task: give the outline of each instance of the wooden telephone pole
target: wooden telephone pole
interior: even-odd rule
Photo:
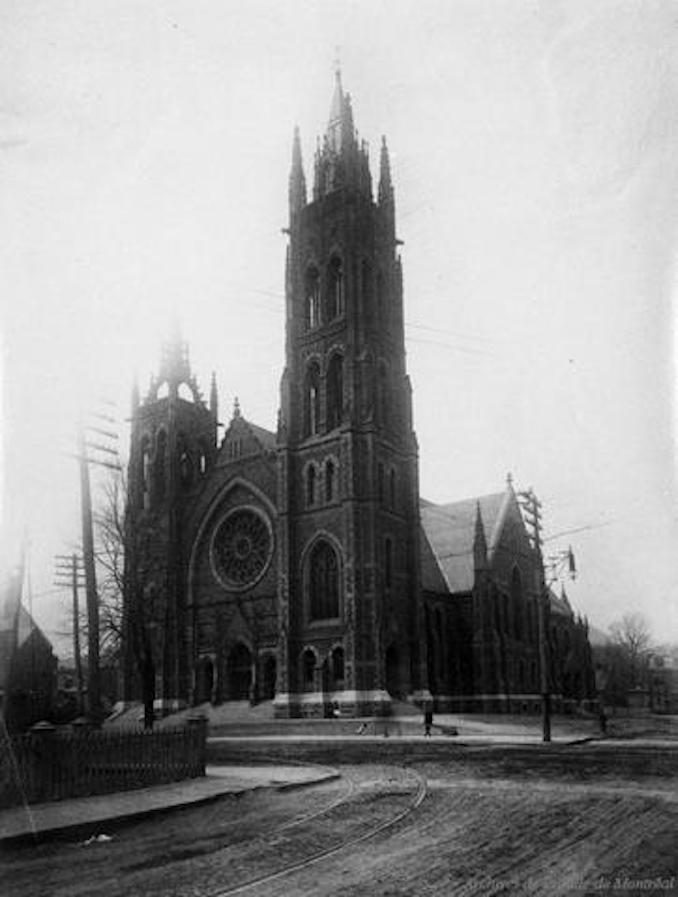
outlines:
[[[526,522],[531,528],[534,547],[537,558],[536,585],[538,597],[538,634],[540,665],[540,683],[541,693],[543,742],[551,742],[551,697],[549,684],[548,653],[546,626],[546,619],[549,606],[548,602],[549,598],[545,581],[542,551],[541,520],[541,503],[537,498],[532,488],[526,491],[518,493],[518,500],[521,505]]]
[[[69,586],[72,590],[73,643],[74,661],[76,673],[77,701],[78,714],[81,715],[84,711],[84,685],[80,639],[79,600],[79,587],[82,583],[82,559],[74,552],[72,555],[56,555],[56,575],[62,579],[55,581],[55,585],[62,587]]]
[[[118,434],[114,431],[90,424],[85,425],[81,420],[77,429],[77,457],[79,464],[81,503],[83,563],[84,568],[88,625],[88,713],[93,722],[98,724],[102,719],[100,669],[99,603],[97,590],[91,493],[89,468],[91,464],[119,471],[118,450],[109,445],[91,441],[89,437],[93,432],[113,440],[118,440]],[[109,415],[92,411],[91,416],[112,424],[116,420]],[[115,457],[114,461],[102,459],[88,454],[89,450]]]

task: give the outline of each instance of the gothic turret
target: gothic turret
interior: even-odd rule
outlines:
[[[368,149],[367,144],[360,140],[354,128],[350,95],[343,91],[340,72],[337,68],[327,129],[322,141],[318,143],[315,160],[314,200],[342,188],[348,188],[359,192],[371,200],[372,193]]]
[[[133,418],[140,404],[140,392],[139,387],[138,378],[135,374],[132,387],[131,402],[131,415]]]
[[[299,130],[295,128],[293,141],[292,162],[289,180],[289,205],[290,217],[306,204],[306,183],[303,168]]]
[[[474,563],[474,569],[477,571],[485,570],[487,566],[487,545],[480,505],[477,501],[476,508],[476,513],[474,539],[473,545]]]
[[[209,405],[210,411],[215,421],[218,422],[218,393],[217,389],[216,376],[215,372],[212,372],[210,390],[210,398]]]
[[[378,202],[380,206],[392,205],[394,200],[393,187],[391,179],[390,162],[388,150],[385,136],[382,136],[382,141],[380,157],[380,175],[378,191]]]

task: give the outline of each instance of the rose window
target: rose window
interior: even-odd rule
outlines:
[[[220,523],[215,532],[212,545],[212,559],[217,575],[224,585],[230,588],[243,589],[254,584],[263,574],[269,562],[272,551],[272,541],[270,528],[264,517],[253,509],[245,508],[233,511]]]

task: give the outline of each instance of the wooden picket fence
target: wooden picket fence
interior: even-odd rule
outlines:
[[[126,790],[201,776],[205,775],[206,722],[199,719],[190,722],[185,728],[150,731],[100,730],[85,728],[81,730],[60,730],[47,724],[39,724],[24,736],[0,738],[0,808]]]

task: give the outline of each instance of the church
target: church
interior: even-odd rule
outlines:
[[[285,280],[286,334],[276,431],[249,422],[236,404],[220,439],[218,393],[214,378],[206,401],[190,368],[188,352],[178,335],[166,344],[160,368],[146,395],[133,397],[128,491],[124,640],[124,700],[152,697],[158,713],[208,701],[272,701],[276,717],[323,716],[334,710],[356,716],[387,713],[393,701],[433,702],[437,710],[533,710],[539,703],[538,613],[549,645],[549,680],[556,699],[580,701],[594,696],[586,624],[572,613],[566,599],[545,592],[541,557],[523,519],[511,482],[498,494],[440,507],[419,499],[418,446],[412,422],[412,392],[405,359],[402,274],[388,148],[382,139],[377,189],[373,189],[367,145],[357,139],[351,104],[337,71],[327,127],[315,156],[312,188],[307,189],[298,131],[294,136],[290,177]]]

